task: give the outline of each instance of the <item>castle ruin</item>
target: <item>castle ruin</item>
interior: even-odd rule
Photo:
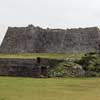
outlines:
[[[68,29],[43,29],[39,27],[36,27],[32,25],[27,26],[29,27],[9,27],[7,31],[3,41],[0,48],[0,53],[81,53],[94,52],[99,51],[100,41],[100,32],[99,28],[95,27],[88,28],[84,28]]]

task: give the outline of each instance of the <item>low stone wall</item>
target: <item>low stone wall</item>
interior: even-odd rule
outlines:
[[[43,59],[39,58],[35,59],[15,59],[3,58],[5,59],[1,58],[3,59],[0,58],[0,75],[5,76],[15,76],[30,77],[48,77],[48,68],[55,66],[55,64],[60,62],[63,60],[48,59]]]

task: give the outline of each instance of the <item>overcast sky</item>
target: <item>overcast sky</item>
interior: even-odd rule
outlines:
[[[57,28],[66,28],[81,27],[85,27],[98,26],[99,28],[100,22],[100,0],[0,0],[0,42],[1,42],[3,38],[8,26],[27,26],[28,24],[32,24],[36,26],[40,26],[46,28],[44,27]]]

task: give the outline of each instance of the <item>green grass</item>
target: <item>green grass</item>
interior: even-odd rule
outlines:
[[[0,100],[100,100],[100,79],[98,78],[56,78],[42,79],[24,78],[5,77],[4,77],[0,77]]]
[[[68,59],[66,58],[71,59],[79,59],[85,54],[63,54],[49,53],[33,53],[31,54],[0,54],[0,58],[25,58],[23,59],[29,58],[30,59],[39,57],[44,58],[57,59]]]

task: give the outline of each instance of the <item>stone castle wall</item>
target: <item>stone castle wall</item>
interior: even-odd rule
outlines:
[[[100,30],[96,27],[87,28],[69,29],[43,29],[39,27],[35,27],[31,25],[27,26],[29,27],[9,27],[2,43],[0,48],[0,52],[3,53],[71,53],[92,52],[97,51],[99,50],[100,40]]]

